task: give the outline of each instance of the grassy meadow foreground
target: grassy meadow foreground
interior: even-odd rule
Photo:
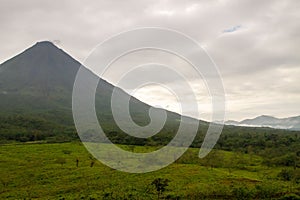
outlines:
[[[0,199],[108,199],[299,199],[300,193],[300,178],[299,169],[294,167],[270,166],[265,163],[262,157],[256,155],[218,150],[214,150],[204,159],[197,158],[199,149],[191,148],[175,163],[159,171],[143,174],[133,174],[116,171],[93,159],[80,142],[70,143],[42,144],[14,144],[0,145]],[[135,146],[122,145],[121,147],[130,151],[139,152],[152,151],[155,147]],[[161,185],[154,183],[162,183]]]

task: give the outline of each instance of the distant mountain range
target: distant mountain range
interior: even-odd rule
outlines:
[[[271,116],[266,115],[262,115],[251,119],[246,119],[239,122],[238,121],[230,120],[226,121],[225,124],[228,125],[242,126],[259,127],[268,127],[278,129],[285,129],[296,130],[300,130],[300,116],[291,117],[287,118],[278,118]]]

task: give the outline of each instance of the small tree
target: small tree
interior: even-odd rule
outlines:
[[[89,157],[91,162],[90,163],[90,167],[93,167],[95,163],[95,159],[91,154]]]
[[[79,158],[76,158],[76,167],[80,166],[79,165]]]
[[[154,185],[157,193],[158,200],[159,200],[163,192],[165,191],[167,186],[168,186],[169,180],[167,179],[158,178],[154,180],[151,184],[152,185]]]
[[[96,160],[92,159],[90,165],[90,167],[93,167],[95,163],[95,161]]]

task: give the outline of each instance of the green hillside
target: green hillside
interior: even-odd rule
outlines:
[[[61,144],[40,144],[6,145],[0,146],[0,199],[127,199],[190,199],[194,200],[207,199],[299,199],[300,193],[300,171],[286,166],[269,166],[265,164],[263,156],[242,153],[222,151],[213,151],[204,159],[197,158],[198,149],[190,149],[175,163],[159,171],[143,174],[130,174],[111,169],[92,158],[81,143],[65,143]],[[152,151],[154,147],[128,146],[120,146],[129,151],[139,152]],[[158,197],[158,193],[154,184],[156,180],[167,181],[167,185]]]

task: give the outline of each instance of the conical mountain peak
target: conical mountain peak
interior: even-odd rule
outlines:
[[[68,125],[74,127],[72,113],[72,94],[75,78],[78,70],[81,64],[61,49],[60,49],[52,43],[48,41],[43,41],[37,43],[16,56],[7,61],[0,66],[0,110],[7,115],[12,115],[19,114],[32,117],[41,117],[49,122],[56,123],[63,126]],[[111,109],[111,96],[114,89],[120,90],[102,79],[100,79],[95,96],[95,108],[97,111],[97,116],[102,119],[101,123],[105,124],[108,130],[116,130],[120,131],[114,121]],[[132,97],[130,97],[130,112],[134,121],[140,125],[145,126],[150,122],[148,111],[150,106]],[[168,112],[168,121],[165,126],[176,128],[180,116],[174,113]],[[89,79],[93,79],[97,76],[87,69],[83,68],[86,72],[86,82],[89,83]],[[121,98],[128,99],[128,94],[121,90]],[[87,89],[90,86],[87,84]]]
[[[54,52],[56,51],[58,53],[66,53],[63,50],[58,47],[53,43],[50,41],[42,41],[38,42],[30,48],[27,50],[38,50],[44,52],[44,53],[48,51],[49,52],[53,51]]]
[[[47,46],[45,45],[56,46],[50,41],[40,41],[38,42],[34,45],[41,46]]]
[[[9,93],[18,93],[22,91],[26,91],[26,93],[32,94],[32,90],[43,87],[53,91],[58,88],[68,88],[69,91],[72,88],[75,76],[80,66],[80,63],[74,59],[64,51],[60,49],[51,42],[47,41],[37,42],[37,43],[20,54],[1,64],[0,83],[0,91],[4,90]]]

